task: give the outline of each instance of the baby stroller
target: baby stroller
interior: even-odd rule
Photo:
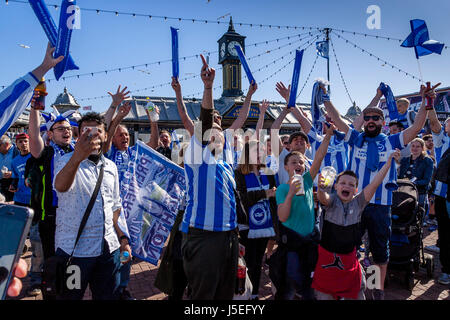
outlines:
[[[426,268],[427,276],[429,278],[433,277],[434,267],[433,255],[424,254],[423,241],[423,233],[422,226],[425,213],[423,208],[418,205],[418,192],[416,187],[409,179],[397,179],[398,189],[393,192],[393,201],[391,213],[392,217],[392,231],[390,241],[390,260],[388,266],[387,283],[389,279],[390,270],[400,270],[405,272],[404,283],[410,292],[414,286],[414,274],[419,271],[419,267]]]

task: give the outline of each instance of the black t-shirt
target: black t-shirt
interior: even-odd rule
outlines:
[[[171,159],[171,155],[172,151],[170,147],[165,147],[161,146],[156,149],[156,151],[160,153],[169,159]]]

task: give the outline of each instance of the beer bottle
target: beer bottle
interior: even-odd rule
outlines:
[[[36,98],[34,103],[33,108],[39,110],[44,110],[45,108],[45,97],[48,94],[46,90],[45,78],[42,78],[36,87],[35,86],[34,92],[39,94],[39,97]]]

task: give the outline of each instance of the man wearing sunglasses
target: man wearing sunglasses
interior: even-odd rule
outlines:
[[[324,101],[327,112],[335,123],[338,129],[346,134],[345,140],[351,148],[349,163],[349,169],[357,174],[361,188],[368,185],[387,160],[392,152],[398,149],[403,150],[409,142],[413,140],[424,126],[427,114],[425,107],[425,95],[435,96],[434,89],[426,92],[426,87],[422,85],[420,91],[422,98],[422,104],[416,116],[415,121],[410,127],[400,133],[387,136],[382,133],[382,128],[385,124],[383,111],[379,108],[371,105],[363,110],[363,133],[350,128],[342,119],[339,113],[330,101]],[[384,300],[384,285],[389,257],[389,242],[391,227],[392,190],[386,189],[386,184],[391,180],[397,180],[395,163],[390,172],[385,178],[368,205],[362,214],[361,228],[362,235],[367,228],[374,264],[380,268],[380,288],[373,289],[373,299]],[[325,88],[322,89],[325,94]]]

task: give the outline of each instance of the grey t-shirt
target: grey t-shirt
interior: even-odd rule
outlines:
[[[330,196],[330,203],[328,207],[325,207],[326,213],[324,219],[330,222],[340,226],[347,226],[352,225],[361,221],[361,215],[368,202],[365,200],[363,191],[361,192],[354,197],[349,203],[344,204],[338,197],[336,192],[333,192]]]
[[[321,216],[321,246],[331,252],[342,254],[346,254],[352,252],[359,243],[361,238],[360,222],[362,213],[368,202],[365,200],[363,191],[353,198],[350,202],[345,204],[338,198],[336,193],[331,194],[330,202],[329,206],[325,207]]]

